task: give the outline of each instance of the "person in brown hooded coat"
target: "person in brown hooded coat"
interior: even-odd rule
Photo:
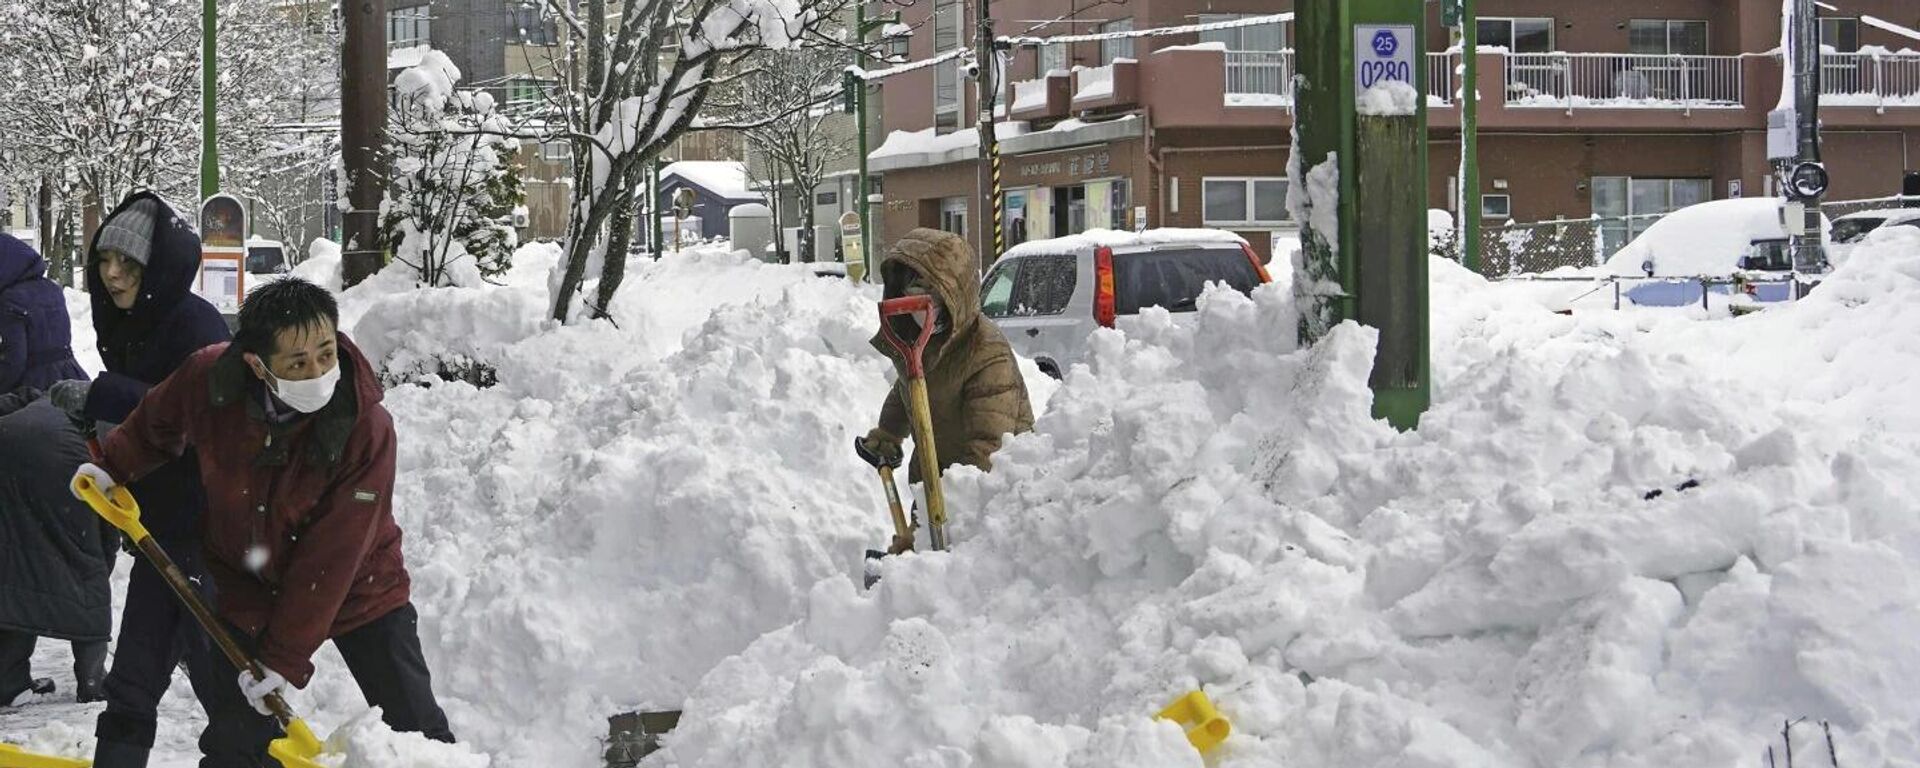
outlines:
[[[1028,394],[1011,346],[997,327],[983,320],[979,310],[979,275],[971,249],[959,235],[920,227],[908,233],[893,245],[879,266],[887,299],[931,293],[940,309],[935,331],[923,358],[937,459],[942,470],[958,463],[991,470],[991,457],[1006,435],[1031,431],[1034,419]],[[869,452],[898,464],[904,439],[910,434],[906,404],[906,361],[877,333],[871,344],[890,359],[899,375],[883,403],[878,424],[862,441]],[[911,317],[895,317],[893,322],[906,324],[895,331],[904,338],[917,338],[918,329]],[[910,466],[910,482],[922,482],[917,454]]]

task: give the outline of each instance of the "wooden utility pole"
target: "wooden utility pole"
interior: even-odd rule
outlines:
[[[342,149],[350,207],[343,215],[343,282],[350,287],[375,273],[384,265],[384,248],[379,237],[378,212],[384,193],[386,168],[381,153],[387,116],[386,59],[386,0],[351,0],[343,6],[345,25],[342,58],[342,105],[341,123]]]

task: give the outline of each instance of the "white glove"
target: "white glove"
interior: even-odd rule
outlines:
[[[238,684],[249,704],[259,713],[266,716],[273,716],[272,710],[265,704],[265,698],[271,694],[282,694],[287,682],[282,675],[263,666],[262,668],[266,673],[265,678],[257,678],[250,670],[243,670],[239,673]]]
[[[103,494],[118,484],[107,471],[93,463],[85,463],[79,466],[69,484],[71,490],[77,499],[80,498],[77,488],[79,478],[84,477],[90,478]]]

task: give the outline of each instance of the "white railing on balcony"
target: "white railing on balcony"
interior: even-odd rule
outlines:
[[[1681,109],[1738,107],[1743,105],[1743,80],[1740,57],[1659,55],[1560,53],[1510,53],[1505,55],[1505,83],[1508,108],[1553,108],[1571,110],[1589,108]]]
[[[1226,95],[1229,104],[1246,106],[1269,105],[1285,105],[1291,103],[1291,82],[1294,71],[1294,51],[1229,51],[1225,53]]]
[[[1427,92],[1429,105],[1442,105],[1451,104],[1458,92],[1459,75],[1457,71],[1461,63],[1458,53],[1442,52],[1428,52],[1427,57],[1428,64],[1427,77]]]
[[[1866,53],[1824,53],[1822,63],[1821,104],[1832,106],[1868,106],[1883,109],[1889,106],[1920,107],[1920,54]]]

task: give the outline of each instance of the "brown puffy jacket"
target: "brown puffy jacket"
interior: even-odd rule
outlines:
[[[971,250],[958,235],[922,227],[909,232],[888,251],[880,267],[883,277],[897,271],[901,265],[910,266],[928,279],[944,304],[947,314],[947,330],[933,337],[924,358],[934,440],[941,469],[963,462],[990,471],[992,454],[998,449],[1004,435],[1031,431],[1034,419],[1026,387],[1009,343],[997,327],[983,320],[979,311],[979,277]],[[872,344],[892,360],[899,377],[883,403],[879,428],[898,440],[910,435],[906,406],[906,361],[877,333]],[[917,454],[910,463],[910,481],[921,481]],[[888,285],[901,285],[906,281],[894,279]]]

